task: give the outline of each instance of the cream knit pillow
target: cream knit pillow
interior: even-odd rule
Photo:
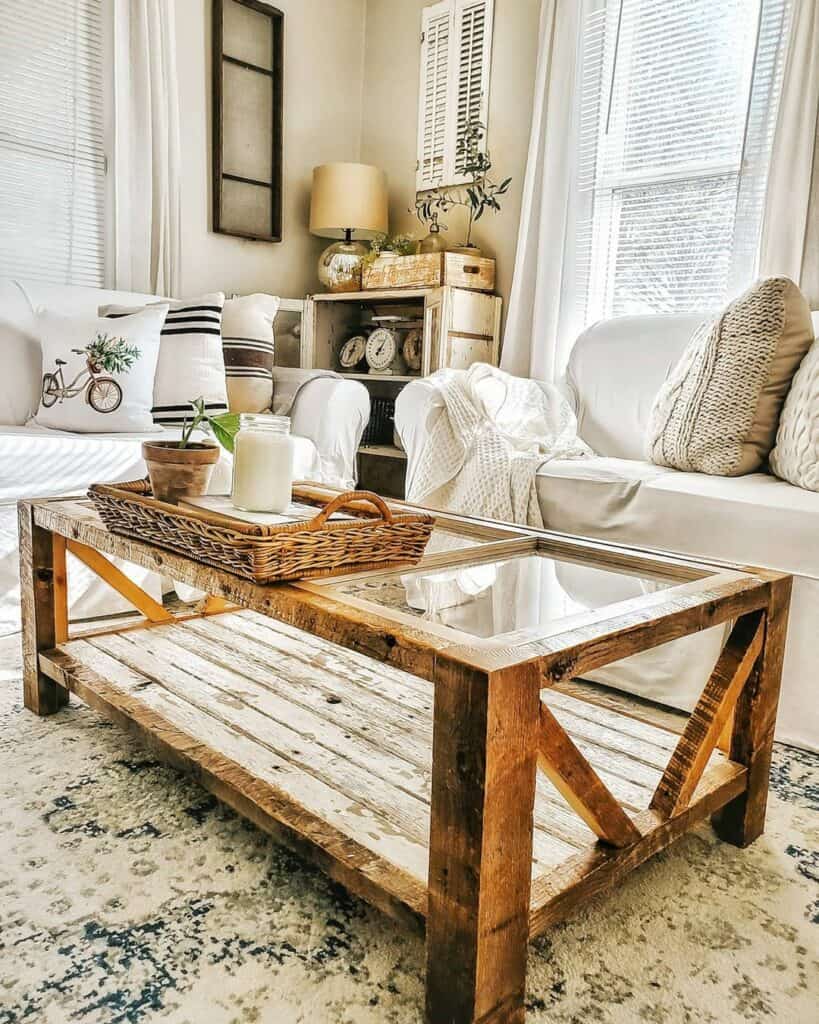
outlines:
[[[734,477],[760,469],[773,447],[781,409],[796,370],[814,339],[808,304],[798,287],[787,278],[771,278],[759,281],[732,303],[713,321],[702,324],[656,397],[647,432],[646,454],[653,463],[682,470]]]
[[[813,343],[795,375],[783,408],[776,440],[776,445],[770,456],[771,469],[776,475],[792,484],[819,493],[819,339]]]

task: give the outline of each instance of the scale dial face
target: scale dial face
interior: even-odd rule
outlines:
[[[416,371],[420,370],[422,358],[422,330],[415,328],[407,332],[404,339],[402,353],[409,369]]]
[[[388,328],[380,327],[372,332],[366,342],[366,360],[372,371],[382,372],[390,368],[397,354],[398,348],[397,339],[395,331]]]
[[[351,370],[361,362],[365,355],[367,343],[367,338],[363,335],[356,335],[347,340],[343,345],[340,351],[339,358],[342,367],[346,369]]]

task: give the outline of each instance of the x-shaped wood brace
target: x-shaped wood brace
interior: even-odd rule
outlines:
[[[687,807],[727,724],[738,698],[755,667],[763,646],[765,626],[765,615],[760,610],[738,619],[673,753],[651,800],[650,808],[665,817],[671,817]],[[635,824],[546,705],[541,702],[538,742],[538,765],[569,804],[601,840],[617,847],[627,846],[641,838]]]

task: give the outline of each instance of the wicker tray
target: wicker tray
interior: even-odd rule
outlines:
[[[346,492],[328,501],[326,496],[296,485],[293,491],[294,500],[319,507],[316,517],[306,521],[274,526],[251,524],[213,512],[166,503],[153,498],[147,479],[111,485],[93,485],[87,492],[106,527],[114,532],[181,553],[193,559],[263,584],[277,581],[325,577],[401,564],[415,564],[422,556],[436,520],[423,513],[393,513],[380,496],[368,491]],[[330,515],[342,509],[354,517],[329,522]]]

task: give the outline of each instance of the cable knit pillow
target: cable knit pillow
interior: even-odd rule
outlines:
[[[792,484],[819,493],[819,340],[815,340],[793,378],[792,386],[784,405],[777,434],[776,444],[770,456],[771,469],[776,475]]]
[[[787,278],[771,278],[759,281],[722,311],[716,319],[701,325],[655,399],[647,435],[647,456],[653,463],[681,470],[736,477],[760,469],[774,445],[781,408],[796,370],[814,339],[808,303],[796,285]]]

